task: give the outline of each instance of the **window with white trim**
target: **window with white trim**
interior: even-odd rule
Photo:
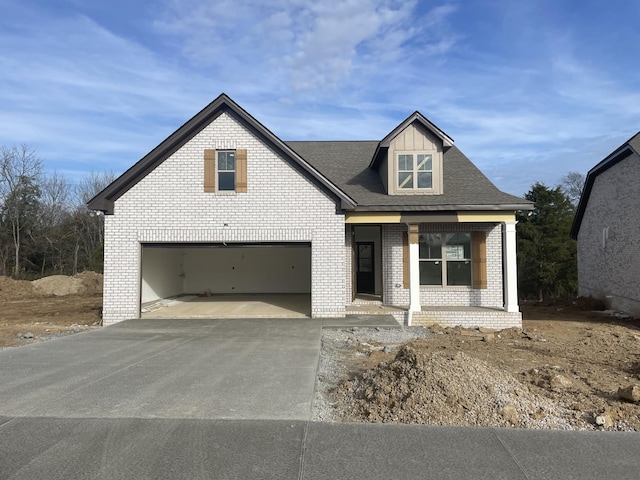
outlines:
[[[399,190],[429,190],[433,189],[433,154],[429,153],[401,153],[397,155],[397,177],[398,183],[397,185]]]
[[[432,286],[472,286],[472,281],[472,241],[470,233],[426,233],[419,236],[420,284]]]
[[[218,191],[235,191],[236,187],[236,154],[235,150],[217,150],[217,179]]]

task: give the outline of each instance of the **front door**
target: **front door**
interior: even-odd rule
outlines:
[[[356,293],[375,294],[375,279],[374,256],[374,242],[356,242]]]

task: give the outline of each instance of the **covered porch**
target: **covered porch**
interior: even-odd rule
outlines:
[[[416,213],[404,214],[393,212],[367,212],[348,214],[346,219],[349,250],[351,254],[351,302],[346,305],[346,315],[365,314],[390,314],[404,325],[431,325],[497,328],[521,327],[522,319],[517,300],[517,278],[515,216],[513,212],[471,212]],[[363,280],[368,276],[368,287]]]

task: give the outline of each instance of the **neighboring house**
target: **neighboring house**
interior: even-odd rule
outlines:
[[[367,304],[397,307],[392,313],[403,323],[503,327],[522,326],[517,297],[515,211],[533,208],[530,202],[499,191],[454,145],[452,139],[417,111],[379,141],[316,141],[284,142],[223,93],[89,202],[89,208],[105,212],[104,323],[108,324],[140,316],[142,303],[186,293],[294,293],[310,295],[310,317],[339,317],[366,309]]]
[[[640,316],[640,132],[639,132],[590,170],[587,175],[572,228],[571,235],[578,243],[578,260],[579,294],[604,300],[606,305],[610,308],[621,310],[636,316]]]

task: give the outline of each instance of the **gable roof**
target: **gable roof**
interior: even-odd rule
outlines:
[[[89,209],[102,211],[108,214],[113,214],[114,202],[148,174],[224,112],[232,116],[292,164],[297,169],[339,201],[342,208],[349,209],[355,207],[355,202],[319,172],[303,158],[283,142],[274,134],[225,94],[223,93],[204,108],[103,190],[87,203]]]
[[[456,146],[445,147],[443,157],[443,195],[387,195],[378,171],[370,167],[371,159],[379,149],[381,141],[290,141],[288,145],[306,159],[342,190],[357,202],[356,211],[432,211],[455,210],[527,210],[532,208],[532,202],[500,191]]]
[[[386,136],[381,140],[375,153],[371,160],[370,168],[377,168],[382,159],[382,155],[379,154],[382,149],[387,149],[394,138],[409,126],[414,123],[420,124],[443,142],[443,147],[448,147],[453,146],[454,142],[452,138],[430,121],[423,115],[419,111],[415,111],[395,128]]]
[[[595,180],[599,175],[633,154],[640,155],[640,132],[638,132],[590,170],[587,174],[572,226],[571,235],[572,239],[577,239],[580,228]]]
[[[532,203],[499,190],[488,179],[464,154],[454,146],[451,138],[417,111],[408,117],[381,141],[310,141],[284,142],[223,93],[198,113],[87,203],[89,208],[113,214],[115,201],[224,112],[232,116],[310,180],[335,198],[338,207],[344,210],[375,211],[434,211],[457,210],[519,210],[532,208]],[[444,194],[440,195],[388,195],[376,168],[382,153],[387,150],[392,139],[408,126],[416,121],[443,141]]]

